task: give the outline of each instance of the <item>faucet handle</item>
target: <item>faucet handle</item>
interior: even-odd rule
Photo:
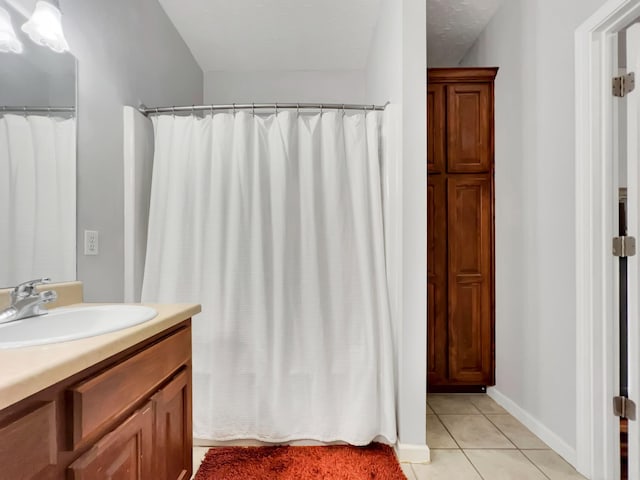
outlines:
[[[42,292],[38,295],[42,303],[49,303],[53,302],[57,300],[58,296],[57,292],[56,292],[52,290],[48,290]]]
[[[14,301],[18,299],[25,298],[33,294],[35,287],[42,284],[46,284],[51,282],[51,279],[47,277],[39,279],[31,280],[20,284],[13,289],[11,293],[11,297]]]

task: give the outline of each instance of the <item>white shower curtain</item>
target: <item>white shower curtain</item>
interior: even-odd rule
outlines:
[[[392,337],[385,264],[380,168],[380,112],[350,112],[300,113],[285,111],[275,115],[254,115],[250,112],[220,113],[205,118],[162,116],[153,118],[156,136],[147,255],[142,296],[143,302],[198,302],[204,307],[193,323],[194,359],[194,437],[215,440],[255,439],[272,443],[304,439],[362,445],[374,440],[396,442]]]
[[[6,114],[0,117],[0,287],[12,286],[20,282],[40,277],[49,277],[58,281],[67,281],[76,279],[76,165],[75,120],[44,116],[25,116]]]

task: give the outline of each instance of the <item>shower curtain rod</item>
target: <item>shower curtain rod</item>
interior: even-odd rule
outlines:
[[[346,104],[301,103],[277,103],[225,104],[159,107],[148,107],[141,105],[138,110],[145,115],[151,115],[164,113],[205,112],[209,112],[217,110],[248,110],[269,109],[273,110],[284,109],[293,109],[298,110],[302,109],[329,110],[363,110],[380,111],[385,109],[389,102],[384,105]]]
[[[75,107],[59,107],[51,106],[53,107],[19,106],[0,106],[0,114],[5,113],[20,113],[24,114],[37,113],[75,113]]]

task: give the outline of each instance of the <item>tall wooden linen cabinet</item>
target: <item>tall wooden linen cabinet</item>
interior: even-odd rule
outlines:
[[[494,363],[494,87],[497,68],[428,69],[427,122],[428,148],[427,152],[428,174],[427,202],[428,206],[427,248],[428,266],[428,346],[427,359],[429,392],[478,392],[495,383]]]

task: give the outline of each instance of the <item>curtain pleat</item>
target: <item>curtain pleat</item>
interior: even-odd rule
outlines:
[[[41,116],[24,116],[5,114],[0,119],[0,226],[0,287],[12,286],[20,282],[40,277],[50,277],[56,282],[76,279],[76,162],[75,120]]]
[[[143,302],[201,302],[204,311],[193,319],[194,437],[215,440],[255,439],[274,443],[303,439],[364,445],[373,440],[396,443],[392,336],[385,263],[380,155],[381,115],[377,112],[280,113],[276,116],[241,113],[219,113],[202,118],[165,115],[153,118],[156,137],[147,255],[142,295]]]

